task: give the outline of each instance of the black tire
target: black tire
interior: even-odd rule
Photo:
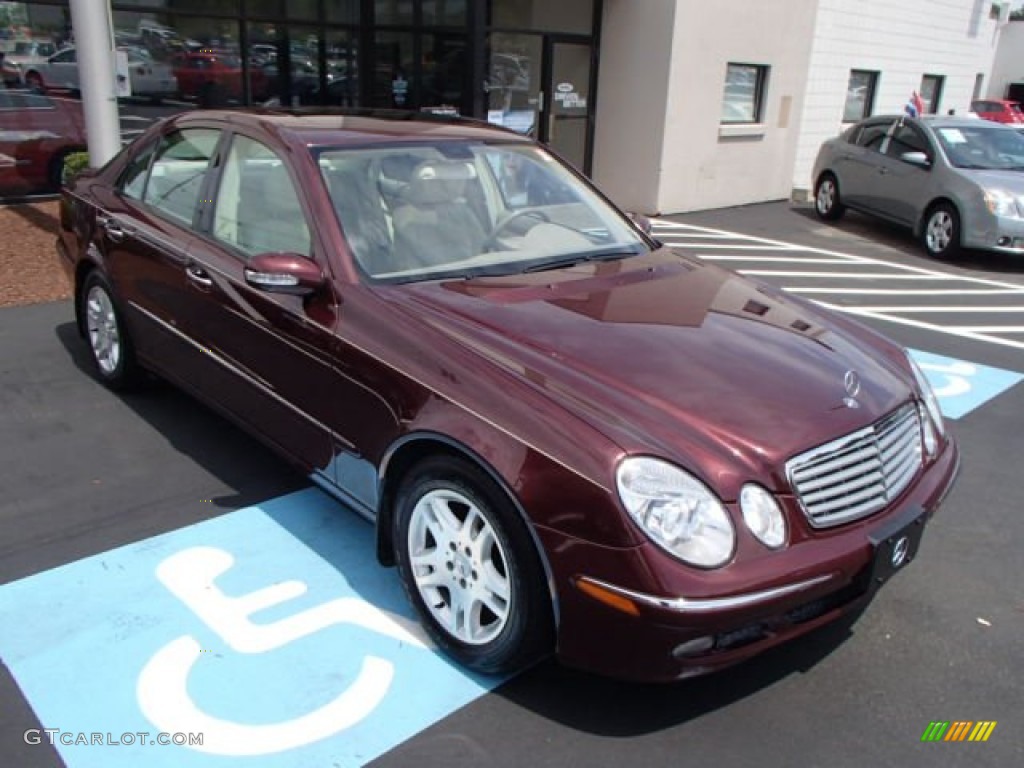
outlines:
[[[198,103],[201,108],[217,108],[227,104],[227,93],[224,87],[214,82],[208,82],[201,87],[198,97]]]
[[[958,212],[950,203],[940,202],[931,207],[926,214],[921,232],[921,240],[925,250],[930,257],[940,260],[946,260],[951,259],[959,255],[961,248],[961,232]]]
[[[838,220],[845,212],[845,207],[841,201],[838,179],[831,173],[827,172],[819,177],[814,193],[815,210],[819,218],[828,221]]]
[[[34,71],[31,71],[26,74],[24,79],[26,88],[37,93],[45,93],[46,90],[44,82],[40,74]]]
[[[484,674],[505,674],[521,670],[549,654],[555,645],[552,611],[542,566],[527,527],[506,495],[484,472],[466,460],[439,455],[415,465],[404,478],[396,496],[393,520],[393,537],[396,560],[406,594],[420,616],[426,630],[439,647],[464,666]],[[431,493],[456,496],[469,502],[483,521],[475,539],[465,537],[467,526],[455,533],[447,546],[434,535],[435,527],[424,535],[433,541],[433,550],[423,550],[416,544],[422,530],[423,511],[414,516],[418,503]],[[438,620],[446,611],[453,616],[454,594],[487,589],[483,583],[495,578],[484,571],[489,567],[508,590],[508,599],[496,601],[506,613],[503,619],[478,600],[479,623],[483,628],[476,642],[468,642]],[[432,592],[418,584],[411,561],[413,548],[418,552],[436,552],[438,565],[445,559],[444,567],[421,565],[447,580]],[[461,548],[466,541],[490,540],[491,533],[495,542],[482,548],[489,558],[485,563]],[[470,510],[456,499],[446,509],[457,517],[459,510]],[[454,531],[440,531],[442,536]]]
[[[56,192],[60,190],[65,182],[65,162],[67,158],[74,150],[67,149],[60,151],[53,156],[48,167],[48,191]]]
[[[135,358],[133,346],[123,319],[123,315],[110,284],[100,271],[94,270],[87,275],[81,287],[78,305],[81,325],[97,377],[107,387],[116,391],[127,391],[136,387],[142,379],[142,374]],[[110,344],[116,342],[116,352]]]

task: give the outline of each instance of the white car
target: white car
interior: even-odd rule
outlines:
[[[155,61],[141,48],[122,47],[117,50],[127,51],[132,96],[158,101],[163,98],[175,95],[178,89],[176,77],[168,64]],[[42,62],[38,62],[25,69],[23,76],[26,85],[37,90],[66,90],[74,93],[80,90],[79,70],[75,48],[71,47],[62,50]]]

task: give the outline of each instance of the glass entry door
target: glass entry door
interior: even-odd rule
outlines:
[[[489,42],[489,68],[484,86],[487,98],[487,120],[544,142],[579,169],[586,172],[591,134],[591,44],[562,36],[524,33],[492,33]]]
[[[546,116],[540,138],[579,170],[585,172],[587,163],[591,116],[591,46],[586,43],[569,42],[549,38],[546,42],[546,72],[545,105]]]

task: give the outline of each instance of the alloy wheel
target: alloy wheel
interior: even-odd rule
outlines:
[[[465,496],[453,490],[444,489],[427,492],[415,504],[409,521],[407,544],[412,575],[427,610],[449,635],[467,645],[483,645],[495,639],[505,627],[511,615],[512,593],[506,555],[491,523],[480,508]]]
[[[93,285],[87,293],[86,306],[86,319],[89,342],[102,375],[111,376],[116,372],[121,360],[121,337],[117,319],[111,299],[102,286]]]
[[[928,249],[934,253],[942,253],[949,247],[953,234],[953,221],[951,215],[945,210],[941,209],[934,212],[929,221],[926,234]]]

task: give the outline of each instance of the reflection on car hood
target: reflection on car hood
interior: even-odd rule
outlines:
[[[958,171],[985,188],[1001,188],[1016,194],[1024,195],[1024,172],[1017,170],[988,170],[959,168]]]
[[[910,396],[905,378],[875,350],[836,327],[823,315],[727,271],[691,261],[664,249],[651,255],[533,274],[405,286],[413,312],[458,342],[511,372],[593,425],[629,452],[652,452],[672,457],[702,474],[723,493],[754,474],[783,488],[781,465],[789,456],[872,422]],[[844,405],[846,372],[855,370],[861,383],[854,408]]]

